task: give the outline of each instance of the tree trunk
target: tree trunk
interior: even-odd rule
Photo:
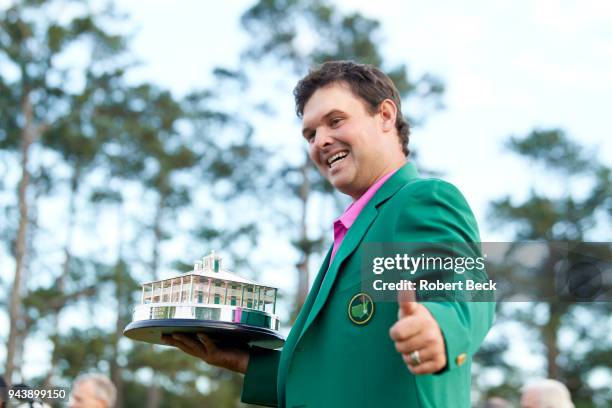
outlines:
[[[156,408],[159,406],[160,402],[160,390],[156,380],[153,376],[153,381],[150,387],[148,388],[147,393],[147,403],[146,407],[149,408]]]
[[[543,329],[543,337],[547,352],[547,372],[548,378],[559,379],[559,372],[557,360],[559,355],[558,340],[558,334],[560,322],[559,304],[552,302],[549,305],[549,318],[547,323]]]
[[[22,110],[24,117],[24,126],[22,132],[21,159],[21,165],[22,175],[18,185],[19,223],[15,246],[15,273],[12,287],[9,313],[10,327],[7,343],[6,366],[4,375],[6,381],[10,386],[15,366],[14,361],[18,337],[18,330],[22,324],[21,319],[22,279],[24,280],[23,272],[24,268],[26,241],[26,234],[28,222],[28,207],[27,192],[30,181],[30,174],[28,169],[28,165],[30,149],[36,138],[37,129],[35,129],[33,122],[33,109],[27,90],[24,94],[22,102]]]
[[[119,230],[117,263],[116,261],[114,278],[115,284],[115,296],[117,300],[117,312],[115,324],[115,331],[112,337],[112,355],[110,371],[111,379],[116,388],[117,394],[115,408],[122,408],[123,404],[123,384],[122,369],[119,363],[119,343],[121,334],[124,328],[124,322],[123,317],[126,306],[124,303],[126,299],[123,285],[121,281],[121,274],[123,267],[123,206],[119,203],[118,210],[118,226]]]
[[[153,226],[154,239],[153,243],[151,264],[151,275],[153,280],[157,280],[159,272],[160,252],[160,244],[162,237],[161,222],[163,213],[163,209],[165,198],[160,195],[155,215]]]
[[[64,250],[64,260],[62,266],[62,273],[56,281],[56,285],[60,295],[64,294],[66,281],[70,270],[71,254],[71,246],[76,216],[76,196],[80,175],[80,170],[78,164],[76,164],[71,180],[68,213],[67,235]],[[45,378],[44,382],[45,388],[50,388],[54,385],[53,377],[55,373],[55,368],[58,364],[58,356],[55,352],[59,338],[59,318],[61,309],[52,315],[53,322],[52,326],[52,331],[49,336],[52,343],[51,354],[51,361],[50,368]]]
[[[160,194],[153,224],[154,239],[153,243],[151,264],[151,273],[153,280],[157,280],[159,273],[160,253],[159,249],[162,236],[161,223],[165,198]],[[147,394],[147,408],[158,408],[160,403],[160,391],[157,382],[155,369],[153,369],[151,385]],[[153,354],[156,350],[152,350]]]
[[[118,362],[119,356],[118,344],[120,339],[120,335],[123,331],[124,327],[124,323],[122,317],[122,311],[118,309],[118,316],[116,320],[115,334],[113,336],[113,353],[111,363],[110,372],[111,380],[115,386],[117,392],[115,408],[123,408],[123,381],[121,367]]]
[[[15,344],[16,344],[14,356],[13,360],[14,364],[13,376],[19,379],[18,381],[24,383],[23,375],[24,351],[24,347],[25,339],[27,332],[24,326],[23,317],[22,315],[21,324],[17,333],[16,340]]]
[[[298,280],[298,284],[296,298],[290,322],[294,322],[306,299],[309,288],[309,261],[312,249],[310,245],[302,245],[301,261],[297,264]],[[310,164],[308,155],[306,155],[305,160],[300,169],[302,177],[302,183],[300,186],[300,192],[299,196],[301,204],[300,233],[299,242],[306,243],[308,242],[307,216],[308,204],[310,192],[310,181],[308,176],[308,172]]]
[[[547,304],[549,313],[548,320],[541,329],[543,342],[546,349],[547,365],[547,372],[548,378],[559,379],[559,373],[557,360],[559,355],[558,340],[558,334],[560,326],[560,318],[562,314],[561,306],[558,302],[553,300]],[[555,276],[555,267],[561,260],[556,252],[553,244],[548,244],[548,250],[549,256],[545,265],[545,271],[550,282],[554,282]],[[545,294],[546,298],[550,299],[554,299],[556,295],[554,285],[549,285],[546,289]]]

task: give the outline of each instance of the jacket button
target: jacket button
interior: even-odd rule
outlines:
[[[467,357],[466,353],[461,353],[461,354],[457,356],[456,360],[456,364],[459,366],[460,366],[465,362]]]

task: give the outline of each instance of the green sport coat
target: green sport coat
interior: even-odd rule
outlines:
[[[445,340],[448,364],[442,371],[436,374],[415,376],[407,368],[389,335],[389,329],[397,321],[398,307],[396,302],[375,302],[375,312],[367,324],[357,325],[348,318],[350,300],[361,291],[361,251],[364,243],[397,242],[480,242],[479,233],[474,216],[463,196],[454,186],[441,180],[420,178],[413,164],[407,163],[385,182],[362,211],[349,230],[330,265],[330,249],[282,350],[252,349],[243,387],[242,402],[268,406],[291,407],[444,407],[470,407],[471,358],[478,349],[493,321],[494,302],[423,302],[439,324]]]

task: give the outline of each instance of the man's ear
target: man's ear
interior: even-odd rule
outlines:
[[[397,114],[397,107],[394,102],[390,99],[386,99],[381,102],[379,109],[379,115],[380,113],[382,127],[385,132],[392,131],[395,127],[396,120]]]

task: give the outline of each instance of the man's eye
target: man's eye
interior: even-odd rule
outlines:
[[[309,143],[313,143],[316,135],[316,132],[312,131],[314,132],[309,133],[306,138],[308,142]]]
[[[332,119],[331,119],[330,123],[332,127],[336,127],[337,126],[341,123],[343,119],[341,118],[334,118]]]

